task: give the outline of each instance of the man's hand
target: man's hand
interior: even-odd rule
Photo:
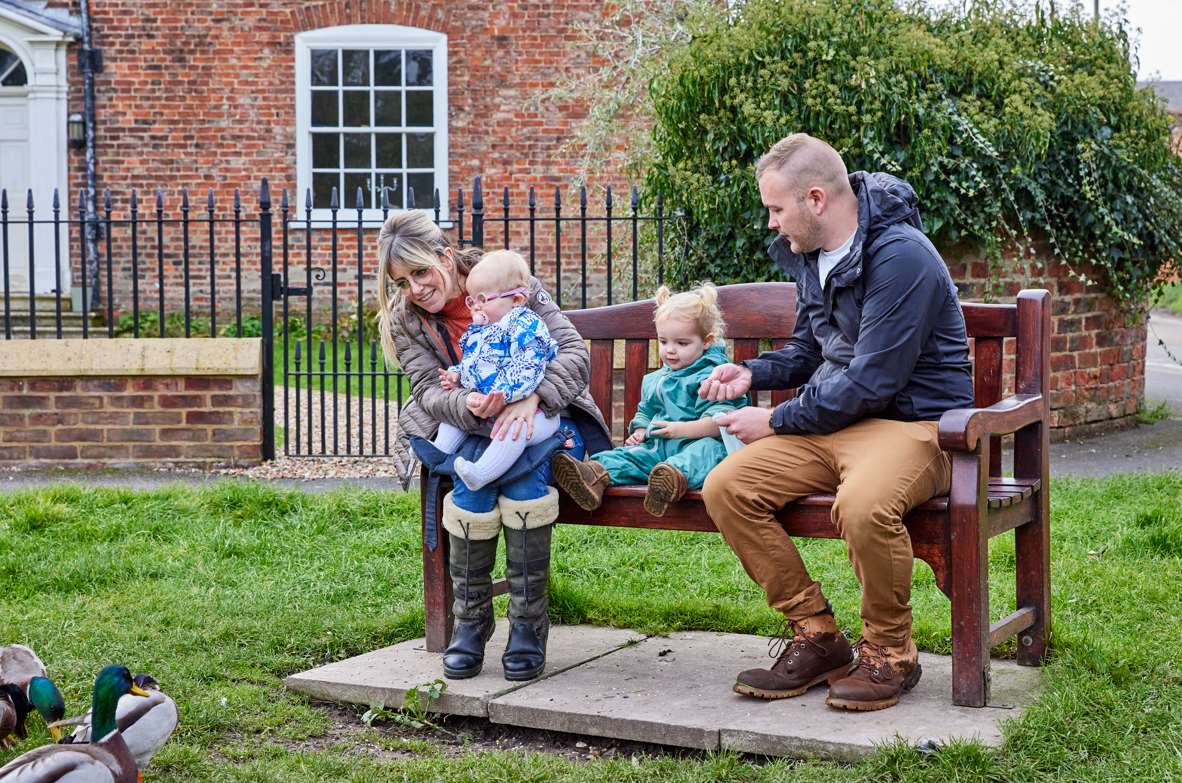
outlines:
[[[718,418],[717,423],[745,444],[749,444],[759,439],[775,434],[770,422],[772,410],[752,406],[748,406]]]
[[[445,369],[441,368],[439,371],[439,382],[442,389],[447,390],[452,390],[459,388],[460,378],[458,374],[453,372],[449,372]]]
[[[750,369],[731,363],[717,366],[700,385],[699,396],[704,399],[715,401],[726,401],[738,398],[747,392],[751,386],[752,373]]]
[[[645,440],[647,432],[645,428],[638,428],[631,433],[630,433],[624,442],[624,445],[630,446],[640,445]]]

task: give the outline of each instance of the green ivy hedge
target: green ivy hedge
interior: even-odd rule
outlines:
[[[649,85],[655,111],[654,158],[647,164],[647,185],[693,215],[694,243],[681,275],[723,282],[777,278],[764,250],[771,238],[753,174],[755,160],[786,134],[802,130],[828,141],[843,155],[850,169],[884,170],[906,179],[916,189],[929,235],[945,246],[968,240],[981,244],[994,262],[1033,254],[1033,236],[1078,275],[1092,263],[1105,273],[1105,284],[1120,301],[1144,304],[1163,263],[1177,256],[1182,235],[1182,168],[1169,146],[1170,118],[1148,89],[1138,89],[1129,60],[1129,38],[1124,22],[1093,23],[1077,11],[1057,16],[1000,2],[975,2],[968,11],[932,13],[917,5],[901,9],[891,0],[746,0],[670,56],[669,67]]]

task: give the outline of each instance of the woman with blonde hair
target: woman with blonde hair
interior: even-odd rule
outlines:
[[[409,445],[412,436],[431,440],[442,422],[473,435],[458,451],[467,460],[477,460],[492,439],[529,437],[537,413],[560,416],[561,430],[572,432],[572,453],[580,455],[611,448],[607,428],[587,389],[591,362],[583,340],[536,278],[530,276],[523,304],[541,319],[558,348],[534,391],[522,399],[508,404],[502,391],[470,398],[468,389],[446,385],[442,371],[461,363],[460,339],[473,321],[465,282],[481,254],[477,249],[458,250],[424,212],[408,211],[394,214],[385,222],[379,236],[379,325],[386,361],[396,362],[408,379],[411,396],[400,412],[394,457],[405,473],[413,463]],[[453,583],[455,627],[443,660],[445,676],[456,679],[476,676],[482,669],[485,645],[494,628],[491,573],[501,530],[506,540],[506,574],[510,590],[510,636],[502,661],[506,680],[528,680],[544,670],[548,626],[546,586],[548,582],[551,532],[558,510],[558,495],[552,485],[547,456],[535,466],[522,464],[523,470],[510,469],[502,479],[473,492],[460,480],[444,499],[442,524],[450,539],[449,569]],[[529,460],[532,447],[521,460]]]

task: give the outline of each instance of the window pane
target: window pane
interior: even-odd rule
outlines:
[[[407,134],[407,166],[411,168],[421,168],[434,167],[433,133],[425,133],[421,134]]]
[[[403,207],[402,178],[400,174],[391,172],[379,172],[377,175],[379,188],[383,185],[388,188],[387,194],[388,206],[393,209]],[[376,204],[380,209],[380,190],[377,196]]]
[[[312,164],[314,168],[340,168],[339,134],[313,133],[312,138]]]
[[[344,134],[344,159],[346,168],[370,168],[371,164],[370,150],[371,134]]]
[[[433,93],[429,91],[407,91],[407,126],[433,126]]]
[[[386,134],[375,134],[376,154],[376,166],[380,168],[402,168],[402,134],[384,133]]]
[[[407,178],[407,185],[414,190],[416,208],[422,209],[431,208],[433,204],[434,178],[434,173],[408,173]]]
[[[362,190],[363,198],[363,207],[368,207],[372,204],[371,193],[371,175],[368,171],[363,173],[345,173],[344,178],[344,191],[345,197],[341,207],[349,209],[356,209],[357,203],[357,190],[359,186]]]
[[[316,91],[312,93],[312,125],[335,127],[339,125],[338,92],[334,91]]]
[[[369,91],[354,91],[343,92],[344,118],[344,127],[370,127]]]
[[[313,204],[314,208],[330,208],[331,190],[339,184],[339,174],[335,173],[314,173],[312,185],[313,193]]]
[[[374,84],[384,86],[401,86],[401,50],[375,50],[374,55]]]
[[[433,52],[429,50],[407,50],[406,55],[406,85],[411,86],[431,86],[433,82],[432,66],[433,62]]]
[[[13,52],[0,48],[0,86],[18,87],[27,85],[27,74],[23,64]]]
[[[338,51],[334,49],[327,50],[311,50],[311,84],[315,86],[334,86],[338,84]]]
[[[378,126],[398,126],[402,125],[401,110],[401,91],[380,90],[374,92],[374,124]]]
[[[369,76],[369,50],[343,50],[342,56],[343,83],[347,85],[360,86],[366,86],[370,85]]]

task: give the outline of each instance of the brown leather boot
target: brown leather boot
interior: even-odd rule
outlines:
[[[770,669],[750,669],[739,674],[733,689],[737,693],[769,700],[799,696],[815,685],[846,676],[853,660],[853,652],[847,640],[836,626],[832,613],[826,612],[798,621],[788,621],[794,636],[787,638],[788,627],[782,636],[772,642],[773,655],[777,648],[783,647],[776,662]]]
[[[904,650],[874,644],[863,638],[856,645],[859,655],[857,667],[846,677],[831,683],[827,704],[836,708],[860,711],[879,710],[893,706],[898,703],[901,693],[911,690],[919,681],[922,671],[913,645],[908,644]]]
[[[550,463],[556,485],[568,494],[573,501],[586,511],[596,510],[601,504],[604,492],[610,483],[610,477],[606,470],[600,463],[592,461],[581,461],[560,450],[552,459]]]
[[[681,499],[688,490],[688,481],[684,474],[677,468],[667,462],[662,462],[655,465],[650,474],[647,485],[647,489],[643,504],[644,509],[653,516],[663,516],[666,512],[669,505]]]

